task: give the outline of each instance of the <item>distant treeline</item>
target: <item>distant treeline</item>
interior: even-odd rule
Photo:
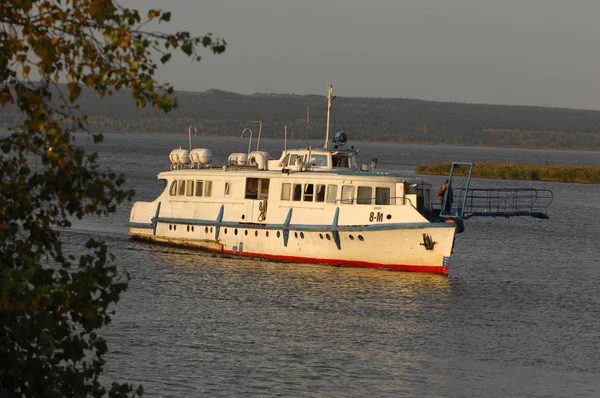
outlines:
[[[474,163],[472,177],[520,180],[534,180],[564,182],[591,183],[600,183],[600,167],[535,165],[528,164],[491,163]],[[439,164],[421,165],[417,166],[415,170],[417,174],[448,175],[451,167],[451,163],[437,163]],[[453,175],[457,175],[464,176],[468,175],[469,168],[465,166],[459,166],[454,169]]]
[[[331,131],[347,131],[351,140],[452,145],[496,146],[513,147],[600,150],[600,111],[524,106],[510,106],[452,103],[396,98],[368,98],[338,97],[332,102]],[[102,98],[85,89],[80,102],[82,111],[88,115],[91,130],[97,132],[187,133],[189,125],[195,125],[200,135],[239,136],[244,128],[249,127],[257,134],[258,125],[252,120],[263,120],[263,137],[283,138],[284,125],[288,126],[288,138],[304,138],[306,129],[306,108],[310,105],[310,138],[324,137],[326,114],[326,101],[324,95],[264,94],[244,95],[216,90],[177,93],[179,108],[167,114],[162,114],[151,108],[138,109],[127,90],[112,96]],[[0,128],[10,127],[18,123],[20,117],[15,107],[0,108]]]

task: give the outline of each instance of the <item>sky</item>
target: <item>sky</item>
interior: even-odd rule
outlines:
[[[174,58],[157,76],[161,81],[171,82],[176,90],[199,91],[218,89],[244,94],[265,93],[326,94],[328,83],[333,85],[335,95],[343,97],[390,97],[415,98],[434,101],[561,107],[600,110],[600,0],[262,0],[116,0],[121,5],[138,9],[161,8],[172,12],[171,23],[160,30],[186,30],[198,36],[210,32],[228,42],[227,51],[220,56],[201,50],[202,62],[194,63],[182,56]]]

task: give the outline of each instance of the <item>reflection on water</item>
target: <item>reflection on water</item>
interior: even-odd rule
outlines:
[[[118,363],[141,356],[152,359],[136,366],[140,370],[160,365],[162,376],[144,383],[152,392],[155,382],[172,395],[191,393],[198,385],[193,376],[214,381],[214,387],[200,383],[206,394],[261,394],[263,383],[272,384],[273,393],[306,394],[313,392],[351,395],[354,388],[364,391],[372,389],[396,391],[395,382],[398,378],[423,380],[423,367],[440,367],[439,359],[423,348],[438,345],[437,336],[444,331],[423,321],[437,319],[451,302],[451,282],[443,276],[357,268],[350,268],[220,257],[198,251],[130,241],[128,269],[134,276],[131,284],[136,296],[136,309],[125,318],[121,316],[109,333],[121,340],[126,330],[144,325],[144,344],[136,343],[136,355],[126,349],[119,356]],[[170,366],[186,372],[170,372]],[[377,375],[370,367],[377,362]],[[291,385],[284,382],[295,378]],[[402,390],[412,390],[407,384]]]

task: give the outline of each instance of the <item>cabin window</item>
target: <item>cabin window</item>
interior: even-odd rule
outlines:
[[[348,186],[344,185],[343,187],[342,185],[341,198],[341,203],[344,204],[352,204],[354,199],[354,190],[355,190],[354,186]]]
[[[313,202],[314,186],[313,184],[305,184],[304,191],[304,198],[303,200],[307,202]]]
[[[186,196],[193,196],[194,186],[194,181],[192,180],[187,180],[186,183]]]
[[[289,201],[291,196],[291,184],[289,183],[283,183],[282,185],[281,196],[281,200],[285,201]]]
[[[295,201],[301,201],[302,195],[302,184],[294,184],[293,189],[293,195],[292,200]]]
[[[327,155],[316,154],[312,154],[311,157],[311,166],[322,167],[326,167],[327,165]]]
[[[231,183],[229,182],[225,182],[224,191],[224,195],[226,196],[230,195]]]
[[[337,185],[328,185],[327,188],[327,203],[336,203],[337,195]]]
[[[318,202],[324,202],[325,200],[325,196],[326,186],[322,184],[317,184],[316,186],[315,201]]]
[[[264,198],[268,198],[269,188],[270,184],[270,180],[268,179],[260,179],[259,182],[259,187],[260,199]]]
[[[178,193],[176,193],[180,196],[183,196],[185,193],[185,180],[179,180],[178,185]]]
[[[389,205],[390,203],[390,188],[382,187],[377,187],[376,190],[376,204],[379,205]]]
[[[172,181],[169,191],[170,196],[175,196],[177,193],[177,180],[173,180],[175,181]]]
[[[200,197],[203,196],[203,181],[199,180],[197,180],[196,183],[196,196]]]
[[[367,187],[359,186],[357,192],[357,203],[360,204],[371,204],[372,200],[372,187]]]
[[[205,191],[204,196],[209,197],[213,196],[212,195],[212,181],[205,181]]]

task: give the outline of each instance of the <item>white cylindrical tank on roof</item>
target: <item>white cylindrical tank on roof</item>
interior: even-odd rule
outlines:
[[[174,165],[179,163],[179,160],[178,155],[181,148],[179,148],[171,151],[169,157],[170,163]]]
[[[213,156],[211,151],[209,149],[205,148],[194,148],[190,153],[190,158],[193,163],[208,164],[211,162]]]
[[[231,165],[238,165],[238,166],[246,164],[248,157],[246,153],[231,153],[233,154],[229,155],[228,162]]]
[[[190,157],[189,150],[184,149],[180,149],[177,154],[179,163],[182,164],[186,164],[190,163]]]

